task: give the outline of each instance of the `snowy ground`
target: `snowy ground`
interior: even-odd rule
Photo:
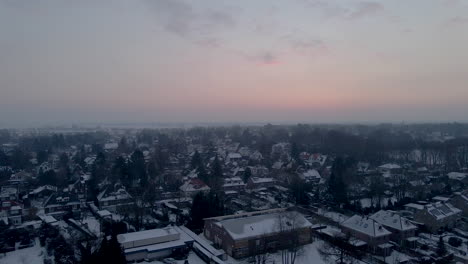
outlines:
[[[341,214],[337,212],[328,211],[319,208],[317,212],[318,214],[323,216],[337,223],[340,223],[348,219],[349,217],[345,215]]]
[[[361,206],[362,208],[366,208],[371,207],[372,203],[371,199],[369,198],[364,198],[360,200]],[[394,203],[398,200],[394,197],[389,197],[391,198],[385,197],[381,199],[381,206],[383,207],[387,206],[390,200]],[[375,203],[377,203],[376,201]]]
[[[0,264],[26,264],[39,263],[43,263],[44,250],[40,247],[39,243],[40,242],[36,240],[35,246],[28,248],[18,250],[4,254],[0,254]]]
[[[81,222],[86,225],[87,225],[88,229],[92,232],[97,236],[99,236],[101,231],[101,227],[99,221],[94,217],[87,217]]]
[[[321,258],[316,248],[321,245],[322,241],[318,241],[304,246],[302,253],[297,257],[296,264],[327,264]],[[189,264],[207,264],[201,259],[192,251],[188,256],[188,260]],[[280,264],[281,262],[281,253],[278,252],[270,255],[268,262],[268,264],[273,264],[271,263]],[[227,261],[224,262],[227,264],[246,264],[250,263],[248,258],[240,260],[232,259],[234,258],[229,257]],[[151,262],[141,262],[141,264],[163,264],[163,261],[153,261]],[[184,260],[181,261],[177,261],[177,264],[184,264]]]
[[[187,259],[189,263],[190,264],[206,264],[203,260],[198,257],[193,251],[191,251]],[[140,262],[140,264],[165,264],[161,261],[155,261],[149,262],[143,261],[145,262]],[[185,260],[179,260],[181,261],[176,261],[177,264],[184,264]]]
[[[304,246],[302,252],[298,256],[295,263],[298,264],[327,264],[321,257],[317,249],[321,245],[322,241],[317,241],[315,242]],[[267,263],[270,264],[274,263],[277,264],[281,264],[281,253],[277,252],[278,253],[271,254]],[[236,260],[230,257],[225,263],[228,264],[245,264],[249,263],[249,258],[241,260]]]

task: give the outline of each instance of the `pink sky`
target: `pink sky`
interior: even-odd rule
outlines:
[[[287,121],[314,122],[442,121],[467,121],[468,76],[468,4],[464,1],[436,0],[355,1],[321,0],[267,1],[224,1],[150,0],[101,2],[97,1],[70,2],[43,0],[39,1],[6,1],[0,3],[0,113],[1,127],[42,123],[117,122],[251,122]]]

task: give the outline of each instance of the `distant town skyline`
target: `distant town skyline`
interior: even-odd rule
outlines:
[[[10,127],[54,124],[156,122],[297,122],[314,123],[389,122],[435,122],[468,121],[468,14],[468,0],[415,0],[411,1],[355,0],[271,0],[205,1],[171,0],[104,1],[0,0],[0,127]]]

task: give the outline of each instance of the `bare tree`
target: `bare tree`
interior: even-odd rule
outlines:
[[[327,242],[323,242],[323,243],[318,249],[318,251],[321,256],[323,260],[329,263],[337,263],[341,264],[350,263],[357,263],[356,257],[357,253],[350,244],[350,240],[351,238],[340,233],[335,235],[331,240]]]
[[[250,263],[257,264],[266,264],[270,259],[270,255],[268,252],[267,245],[266,241],[261,247],[262,248],[256,248],[262,253],[259,253],[254,256],[250,259]]]
[[[298,212],[290,211],[285,211],[278,214],[279,241],[281,249],[282,264],[294,264],[298,256],[302,254],[302,247],[303,243],[301,236],[301,220],[303,219]]]

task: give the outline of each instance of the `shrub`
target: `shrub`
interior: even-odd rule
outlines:
[[[460,247],[462,243],[462,240],[460,238],[454,237],[450,237],[448,241],[449,244],[454,247]]]

